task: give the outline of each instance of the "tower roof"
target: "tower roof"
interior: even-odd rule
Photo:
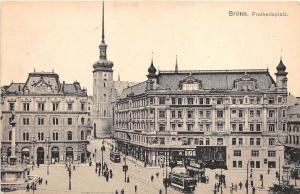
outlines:
[[[283,64],[282,59],[281,57],[280,60],[280,61],[276,68],[277,70],[276,76],[277,75],[285,75],[288,73],[285,72],[286,68],[287,67]]]

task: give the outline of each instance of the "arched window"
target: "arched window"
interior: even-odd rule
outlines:
[[[67,138],[68,140],[72,140],[72,133],[73,132],[69,131],[67,133]]]
[[[104,81],[103,85],[105,89],[106,86],[106,83]]]
[[[84,140],[84,131],[81,131],[81,140]]]
[[[81,125],[84,125],[85,120],[82,116],[81,121]]]
[[[12,131],[9,131],[9,135],[8,139],[11,140],[12,140]]]
[[[106,94],[102,95],[104,96],[104,101],[105,103],[107,99],[107,95]]]

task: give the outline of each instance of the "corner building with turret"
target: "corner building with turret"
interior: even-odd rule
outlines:
[[[228,169],[246,169],[247,165],[254,170],[260,170],[270,168],[278,168],[279,161],[283,162],[284,154],[284,148],[281,142],[285,141],[287,130],[287,74],[285,65],[280,61],[275,74],[276,82],[272,77],[267,69],[208,70],[179,70],[176,62],[175,71],[157,71],[152,60],[148,71],[147,80],[128,88],[124,89],[114,108],[114,121],[115,131],[114,136],[117,149],[142,161],[147,165],[158,165],[170,160],[182,161],[188,158],[197,163],[210,162],[197,153],[197,150],[216,149],[222,148],[223,152],[209,157],[212,163],[223,162]]]

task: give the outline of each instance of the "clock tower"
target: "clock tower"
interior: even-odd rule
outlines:
[[[94,134],[95,137],[102,138],[108,137],[111,135],[112,119],[112,101],[113,95],[112,97],[113,87],[113,72],[112,68],[114,63],[108,60],[107,59],[107,45],[105,44],[104,25],[104,1],[102,4],[102,30],[101,43],[99,46],[100,55],[99,59],[93,66],[93,98],[92,115]]]

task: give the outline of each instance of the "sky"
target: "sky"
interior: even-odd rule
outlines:
[[[268,68],[273,78],[281,56],[288,72],[288,90],[296,96],[300,96],[299,76],[300,68],[300,3],[294,2],[254,2],[250,3],[234,2],[222,2],[138,1],[124,2],[118,1],[107,1],[105,5],[105,40],[108,46],[108,59],[114,62],[114,77],[116,81],[119,74],[122,81],[144,81],[151,61],[152,51],[154,64],[158,70],[174,70],[176,55],[178,55],[179,70],[264,69]],[[88,89],[88,94],[92,94],[92,66],[99,58],[99,46],[101,39],[101,2],[94,1],[90,2],[37,2],[2,2],[1,11],[0,45],[1,49],[1,85],[8,85],[12,82],[25,82],[29,72],[38,71],[53,71],[59,74],[61,82],[65,81],[71,83],[76,80],[84,87]],[[288,16],[252,16],[252,12],[284,12]],[[246,12],[249,16],[230,16],[229,11],[238,12]]]

